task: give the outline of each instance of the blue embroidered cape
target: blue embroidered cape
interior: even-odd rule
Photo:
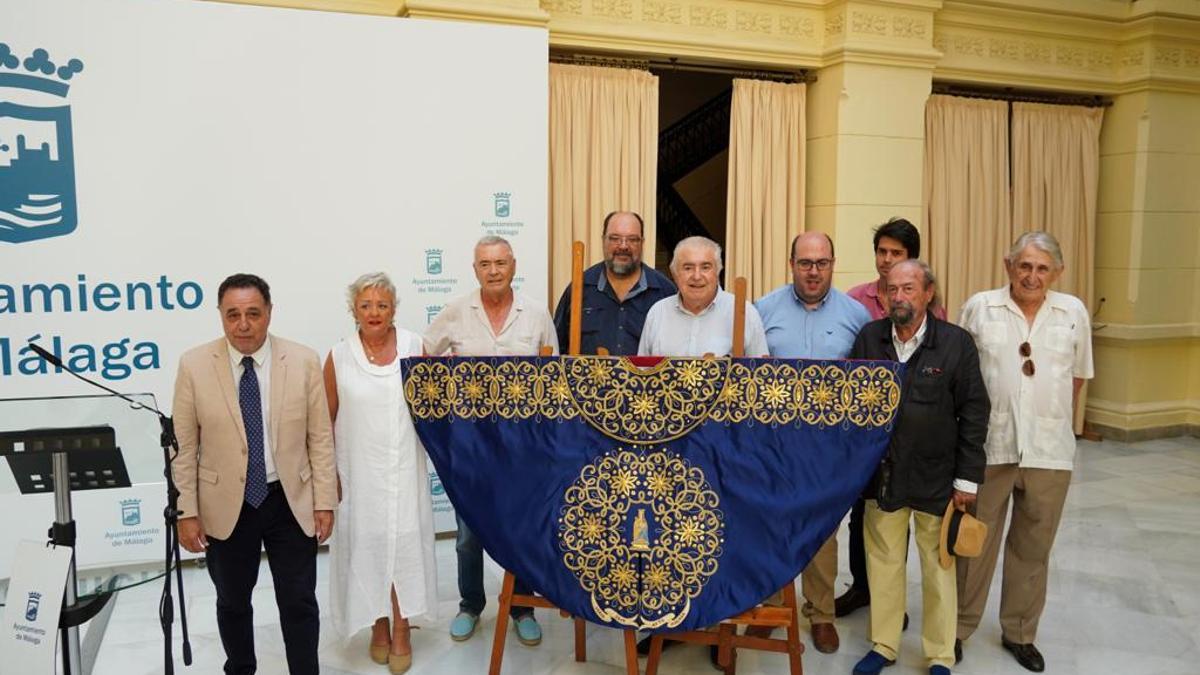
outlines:
[[[496,561],[566,612],[612,627],[678,631],[703,627],[750,608],[792,580],[831,535],[876,468],[887,445],[900,396],[899,364],[892,362],[669,358],[647,369],[620,357],[486,357],[478,358],[411,358],[401,362],[406,395],[418,433],[457,511]]]

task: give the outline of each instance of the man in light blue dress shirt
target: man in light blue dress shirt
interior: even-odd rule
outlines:
[[[824,233],[808,232],[793,239],[789,259],[794,281],[765,295],[755,305],[763,323],[770,355],[778,358],[843,359],[848,354],[860,329],[871,320],[862,304],[832,287],[835,260],[832,240]],[[840,642],[834,623],[834,584],[837,568],[836,531],[817,553],[802,574],[802,590],[806,600],[802,610],[812,626],[813,645],[819,652],[830,653],[837,651]]]

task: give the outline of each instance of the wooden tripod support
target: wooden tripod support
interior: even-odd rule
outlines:
[[[718,624],[716,631],[689,631],[671,634],[656,634],[652,637],[646,675],[656,675],[661,655],[664,638],[681,642],[718,646],[718,663],[727,675],[734,675],[736,667],[736,649],[741,648],[784,653],[788,655],[790,675],[803,675],[801,655],[804,649],[799,636],[797,603],[794,583],[788,583],[782,590],[783,602],[781,606],[771,606],[761,605],[725,620]],[[737,635],[737,625],[782,628],[786,629],[786,639]]]

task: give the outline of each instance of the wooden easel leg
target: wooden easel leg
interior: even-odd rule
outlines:
[[[661,658],[663,643],[663,638],[658,635],[653,635],[651,640],[646,669],[646,675],[656,675],[659,662]]]
[[[506,571],[503,579],[502,588],[499,598],[499,605],[489,669],[489,675],[500,675],[510,610],[512,606],[512,600],[515,578],[511,572]]]
[[[783,589],[783,605],[791,611],[791,621],[787,629],[787,636],[789,667],[789,675],[803,675],[802,656],[803,647],[800,640],[798,620],[798,608],[794,582],[789,582]]]
[[[586,643],[586,624],[584,620],[573,616],[574,632],[575,658],[576,662],[584,662],[587,660]]]
[[[637,651],[637,643],[636,632],[632,630],[624,630],[624,650],[626,662],[627,675],[640,675]]]
[[[728,623],[721,623],[718,629],[718,659],[717,657],[718,666],[728,675],[733,675],[734,670],[733,655],[733,651],[731,641],[733,633],[736,629],[736,625]]]

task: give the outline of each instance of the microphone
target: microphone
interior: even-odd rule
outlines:
[[[61,360],[53,354],[34,342],[27,342],[28,346],[44,360],[58,368],[63,369],[67,369]]]

